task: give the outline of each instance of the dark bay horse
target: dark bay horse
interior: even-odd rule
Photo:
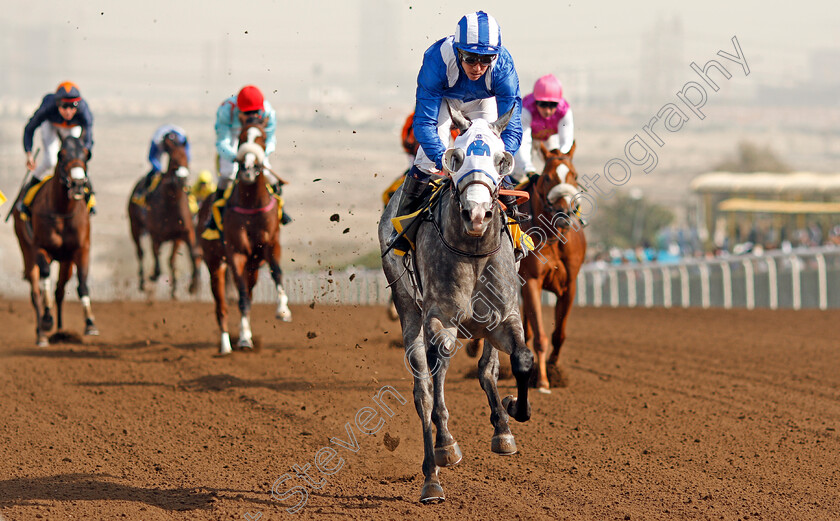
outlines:
[[[143,180],[138,181],[129,199],[128,210],[132,238],[134,242],[139,266],[139,290],[145,291],[145,282],[143,262],[144,254],[141,239],[144,234],[148,234],[151,240],[154,263],[154,270],[149,280],[155,283],[161,275],[160,258],[160,250],[163,243],[172,241],[172,249],[169,260],[171,279],[171,298],[176,299],[177,281],[178,273],[176,263],[178,252],[181,244],[186,244],[190,255],[192,272],[189,293],[194,294],[198,291],[201,256],[197,245],[195,229],[190,209],[186,183],[189,174],[186,144],[177,133],[171,132],[163,138],[163,149],[168,155],[168,167],[162,175],[158,187],[146,196],[147,207],[142,206],[136,202],[134,196]]]
[[[18,209],[14,210],[15,231],[22,251],[24,263],[24,275],[31,285],[31,298],[36,314],[36,326],[37,344],[43,348],[49,344],[47,335],[53,326],[52,308],[54,303],[56,310],[57,327],[60,331],[63,326],[62,306],[65,293],[65,286],[71,276],[75,265],[78,276],[78,295],[83,305],[85,318],[85,335],[99,335],[93,317],[87,281],[90,256],[90,229],[89,212],[85,198],[85,188],[87,184],[87,162],[90,158],[90,151],[84,147],[80,137],[63,137],[56,167],[51,178],[46,179],[31,203],[31,225],[22,219]],[[54,298],[50,291],[50,266],[53,261],[59,262],[59,273]]]
[[[221,331],[220,354],[228,354],[232,351],[227,322],[227,305],[225,297],[225,271],[230,267],[239,295],[239,307],[241,319],[238,347],[248,349],[253,347],[252,333],[249,319],[253,287],[257,282],[260,266],[267,262],[277,290],[276,317],[286,322],[292,319],[287,296],[282,285],[280,229],[277,201],[269,189],[263,165],[265,157],[265,121],[257,116],[247,119],[243,117],[237,156],[237,180],[227,201],[223,217],[223,227],[221,239],[212,240],[201,238],[201,245],[210,276],[215,305],[217,322]]]
[[[536,250],[521,261],[519,273],[525,282],[522,288],[523,308],[523,319],[527,341],[533,339],[533,345],[537,360],[536,386],[542,392],[550,392],[547,365],[554,366],[558,363],[561,348],[566,338],[566,326],[576,292],[576,279],[585,256],[586,240],[582,226],[574,213],[575,196],[579,191],[576,172],[572,163],[575,147],[574,143],[569,153],[564,154],[557,150],[548,151],[541,145],[545,163],[542,174],[526,188],[530,196],[530,221],[522,224],[522,228],[533,238]],[[548,343],[542,314],[541,297],[543,289],[557,296],[555,311],[555,328],[551,338],[552,351],[547,359]]]
[[[497,454],[508,455],[516,453],[516,445],[508,423],[510,415],[520,422],[529,420],[528,383],[534,357],[526,345],[517,300],[519,288],[513,249],[497,199],[500,179],[512,169],[513,160],[499,137],[511,116],[509,112],[492,124],[480,118],[469,122],[459,112],[451,110],[452,118],[462,133],[444,156],[444,165],[451,181],[432,208],[429,218],[418,225],[413,265],[388,250],[391,222],[399,197],[394,197],[385,209],[378,229],[383,265],[402,326],[406,367],[413,373],[415,406],[422,423],[424,445],[422,502],[442,501],[445,496],[438,477],[440,467],[455,466],[462,458],[461,450],[448,428],[449,413],[444,402],[444,380],[451,359],[462,345],[458,338],[482,337],[488,339],[479,362],[479,379],[491,408],[490,420],[494,430],[490,449]],[[510,396],[501,401],[496,385],[499,363],[497,349],[510,355],[512,369],[517,381],[518,399]],[[420,282],[416,290],[406,272],[410,267]]]

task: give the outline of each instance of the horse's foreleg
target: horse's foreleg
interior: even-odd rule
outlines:
[[[225,282],[227,267],[223,261],[213,265],[208,263],[208,268],[210,275],[210,284],[215,303],[215,312],[217,323],[221,332],[220,354],[230,354],[232,351],[228,329],[227,318],[227,304],[225,294]]]
[[[435,444],[435,463],[441,467],[454,466],[462,460],[462,454],[458,444],[448,429],[449,414],[445,404],[444,391],[446,372],[450,364],[451,358],[457,351],[461,343],[457,338],[457,331],[455,327],[445,328],[439,318],[433,317],[428,319],[424,328],[425,332],[426,343],[429,347],[427,354],[429,367],[437,368],[433,375],[434,405],[432,413],[432,419],[437,429],[437,434]]]
[[[42,302],[41,315],[39,318],[39,327],[40,333],[44,335],[50,331],[54,324],[52,313],[53,301],[53,295],[51,287],[50,270],[51,259],[48,259],[45,252],[41,251],[38,254],[37,259],[39,274],[38,278],[40,294]]]
[[[279,245],[276,245],[272,254],[268,260],[271,276],[276,287],[277,291],[277,304],[275,316],[285,322],[290,322],[292,319],[292,315],[288,305],[288,297],[282,285],[282,270],[279,263],[280,249]]]
[[[523,328],[526,322],[531,327],[533,334],[533,346],[538,365],[537,386],[540,392],[550,393],[550,387],[547,374],[546,359],[548,348],[548,337],[545,332],[542,314],[541,305],[542,282],[538,279],[529,279],[522,288],[523,306]]]
[[[416,411],[422,423],[423,435],[424,455],[422,466],[424,481],[421,491],[420,501],[426,503],[430,502],[443,501],[445,497],[439,479],[439,469],[435,461],[434,434],[432,419],[432,413],[434,405],[432,374],[429,370],[425,345],[418,315],[414,314],[410,317],[401,314],[401,319],[403,327],[403,338],[405,349],[405,365],[414,377],[413,397]]]
[[[490,421],[494,428],[494,435],[491,442],[491,450],[495,453],[502,455],[511,455],[517,452],[515,441],[509,427],[509,416],[503,405],[497,388],[497,384],[500,366],[497,351],[490,342],[483,342],[483,351],[478,364],[478,378],[481,386],[487,396],[491,412]]]
[[[77,292],[82,305],[85,318],[85,335],[94,336],[100,335],[95,325],[94,318],[92,311],[88,285],[89,253],[89,248],[81,248],[77,254],[75,262],[77,270],[78,284]]]
[[[567,384],[567,378],[562,369],[558,365],[559,358],[561,350],[566,338],[566,329],[567,323],[573,304],[576,291],[576,280],[571,280],[567,289],[562,296],[558,298],[557,304],[555,308],[555,329],[552,335],[552,351],[548,359],[548,366],[557,366],[557,371],[560,371],[552,378],[558,380],[554,384],[560,387],[565,387]]]
[[[199,276],[200,266],[202,258],[200,250],[196,243],[194,231],[190,231],[186,241],[192,265],[191,279],[188,292],[192,295],[198,294],[199,284]]]
[[[159,259],[160,255],[161,243],[153,238],[152,241],[152,251],[154,262],[154,266],[152,275],[150,277],[150,281],[157,282],[161,274],[160,260]]]
[[[172,300],[176,300],[178,271],[177,266],[177,255],[182,241],[178,240],[172,240],[172,249],[170,254],[169,263],[171,278],[171,284],[170,297]]]
[[[59,264],[59,271],[55,294],[56,315],[57,329],[62,331],[63,327],[63,301],[65,294],[65,288],[67,283],[72,275],[73,263],[64,261]]]
[[[509,415],[513,417],[520,422],[525,422],[530,418],[531,408],[528,399],[528,391],[534,358],[533,354],[528,348],[524,341],[524,333],[519,318],[515,317],[507,320],[494,330],[491,342],[500,349],[510,354],[511,368],[517,384],[517,399],[510,396],[506,397],[502,402]]]
[[[238,343],[239,348],[253,348],[252,334],[249,315],[250,315],[251,301],[249,295],[249,283],[246,271],[247,256],[242,254],[235,253],[229,256],[235,282],[239,295],[238,304],[241,316],[240,323],[240,333]]]
[[[145,279],[143,262],[144,258],[144,251],[141,243],[143,231],[142,225],[138,221],[139,217],[135,217],[130,210],[131,230],[132,238],[135,244],[135,248],[138,265],[139,289],[141,292],[145,291]]]
[[[30,294],[31,300],[36,316],[36,342],[39,347],[48,347],[48,341],[46,335],[46,331],[42,331],[41,325],[41,318],[43,313],[43,309],[41,297],[40,282],[40,268],[37,263],[32,263],[24,275],[30,283]]]

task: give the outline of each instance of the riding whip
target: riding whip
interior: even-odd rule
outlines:
[[[18,201],[23,194],[22,193],[23,188],[26,184],[31,174],[31,170],[27,169],[18,192],[18,196],[15,198],[14,203],[5,218],[4,223],[8,221]],[[33,161],[37,160],[40,151],[40,147],[36,149],[36,150],[33,156]]]

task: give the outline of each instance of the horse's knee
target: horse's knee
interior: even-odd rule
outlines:
[[[534,357],[533,353],[527,348],[515,350],[511,355],[510,359],[511,363],[511,369],[514,375],[526,375],[530,373],[533,367]]]

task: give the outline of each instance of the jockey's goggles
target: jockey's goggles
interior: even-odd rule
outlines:
[[[77,108],[79,102],[77,101],[68,101],[64,100],[58,103],[59,108],[65,108],[63,109],[72,108]]]
[[[494,59],[496,59],[497,55],[482,55],[459,51],[460,59],[465,63],[469,65],[474,65],[478,64],[485,65],[490,65]]]
[[[536,101],[536,105],[541,108],[552,109],[556,108],[558,106],[558,102],[546,101]]]

